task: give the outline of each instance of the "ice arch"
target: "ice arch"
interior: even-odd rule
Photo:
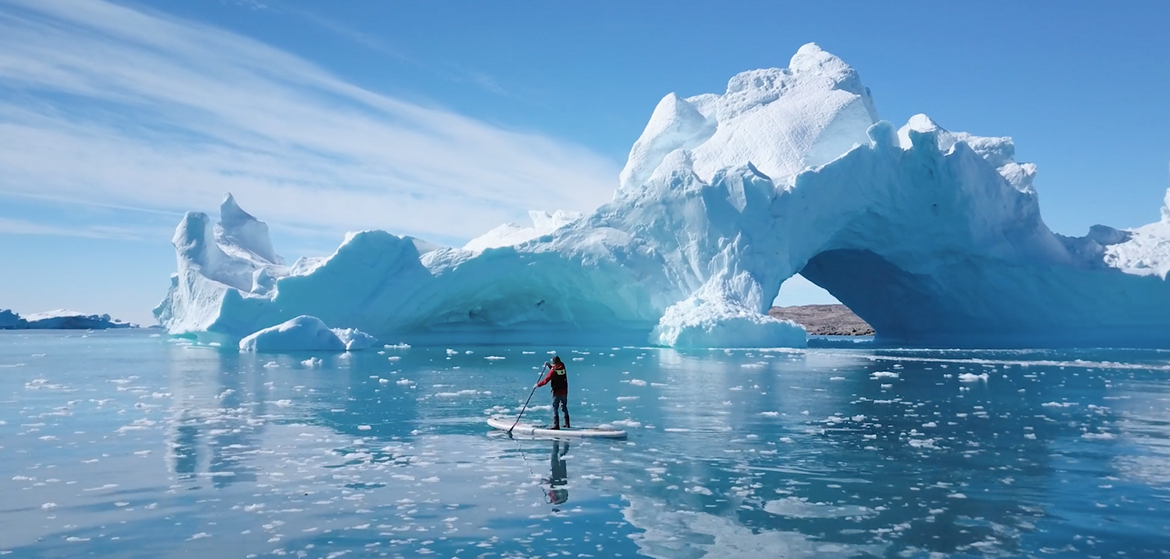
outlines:
[[[460,249],[441,247],[380,231],[352,232],[333,255],[285,264],[271,247],[266,227],[227,198],[218,227],[203,213],[187,213],[174,236],[179,270],[155,316],[173,333],[218,341],[237,338],[300,315],[316,316],[332,327],[357,328],[386,340],[416,343],[650,343],[679,347],[803,345],[804,329],[765,315],[782,282],[798,272],[831,292],[876,328],[879,338],[900,344],[1001,346],[1117,344],[1170,347],[1170,220],[1126,232],[1098,226],[1079,239],[1055,235],[1043,223],[1032,182],[1036,167],[1015,162],[1012,140],[949,132],[921,114],[899,129],[879,119],[873,99],[853,68],[812,44],[801,47],[787,68],[749,71],[731,78],[725,94],[663,98],[632,150],[613,200],[587,216],[534,214],[534,226],[500,228]]]

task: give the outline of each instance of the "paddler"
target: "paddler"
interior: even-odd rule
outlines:
[[[568,388],[566,367],[558,356],[554,356],[551,363],[546,362],[545,366],[549,369],[548,374],[536,385],[539,387],[551,383],[552,399],[552,408],[554,419],[551,429],[560,430],[559,412],[563,410],[566,429],[571,429],[569,414],[567,408],[567,398]]]

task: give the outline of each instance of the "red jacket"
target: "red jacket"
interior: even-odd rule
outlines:
[[[563,364],[558,365],[551,365],[547,374],[537,385],[538,387],[551,383],[553,396],[566,396],[568,391],[567,376],[567,372]]]

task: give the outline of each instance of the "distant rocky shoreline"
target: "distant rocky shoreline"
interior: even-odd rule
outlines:
[[[776,318],[790,320],[804,326],[810,335],[824,335],[857,336],[873,335],[875,331],[871,326],[842,304],[832,304],[828,305],[810,305],[786,307],[772,307],[769,311],[769,315]]]
[[[111,318],[110,314],[94,315],[89,315],[75,311],[61,310],[38,313],[23,317],[12,310],[0,309],[0,330],[57,329],[78,329],[83,330],[137,328],[137,325]]]

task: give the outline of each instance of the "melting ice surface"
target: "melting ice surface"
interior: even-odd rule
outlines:
[[[253,354],[176,343],[144,332],[26,332],[0,332],[0,554],[16,557],[111,556],[265,557],[270,556],[608,557],[963,556],[1143,556],[1170,548],[1170,352],[1133,350],[1011,351],[852,349],[688,351],[631,348],[473,347],[390,349],[349,354]],[[630,431],[628,441],[511,440],[488,431],[487,415],[515,413],[554,348],[568,363],[574,424],[612,423]],[[544,390],[534,398],[536,419],[549,412]]]

